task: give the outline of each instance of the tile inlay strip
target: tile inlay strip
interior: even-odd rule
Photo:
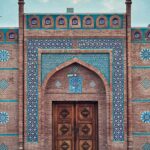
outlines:
[[[133,136],[150,136],[150,132],[133,132]]]
[[[135,69],[150,69],[150,66],[133,66],[130,68]]]
[[[0,72],[2,69],[3,71],[6,70],[18,70],[18,68],[0,68]]]
[[[10,100],[6,99],[5,100],[3,99],[4,100],[0,99],[0,102],[5,102],[3,103],[8,102],[18,102],[18,100],[12,100],[8,99]]]
[[[19,134],[0,134],[0,137],[5,136],[19,136]]]
[[[134,102],[141,103],[150,102],[150,99],[135,99],[131,101]]]

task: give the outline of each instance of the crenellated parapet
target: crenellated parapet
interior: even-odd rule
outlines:
[[[18,28],[0,28],[0,44],[14,44],[18,42]]]
[[[134,28],[130,29],[132,30],[132,43],[150,43],[150,28],[149,27],[145,28],[147,27],[144,28],[140,27],[138,28]]]
[[[124,22],[125,16],[125,14],[25,14],[26,29],[32,29],[45,30],[43,29],[52,30],[57,30],[61,29],[70,30],[79,29],[79,30],[83,29],[88,29],[92,30],[95,29],[99,30],[106,29],[113,29],[118,30],[116,29],[121,29],[125,28]]]

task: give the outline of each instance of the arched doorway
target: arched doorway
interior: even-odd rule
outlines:
[[[108,98],[106,95],[108,89],[106,89],[106,84],[100,76],[100,72],[99,72],[90,66],[85,64],[81,62],[73,62],[71,63],[67,63],[67,65],[64,65],[65,67],[60,66],[60,69],[56,68],[53,74],[50,73],[50,77],[45,81],[45,85],[43,86],[42,109],[42,125],[44,137],[46,137],[45,141],[47,144],[47,149],[60,150],[107,150],[108,125],[109,127],[108,118]]]

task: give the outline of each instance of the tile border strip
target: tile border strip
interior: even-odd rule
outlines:
[[[6,71],[11,70],[11,71],[14,70],[18,70],[18,68],[0,68],[0,71],[3,71],[8,70]]]
[[[150,136],[150,132],[133,132],[133,134],[132,132],[133,136]]]
[[[135,99],[133,100],[132,101],[132,102],[139,103],[143,103],[150,102],[150,99]]]
[[[13,100],[9,99],[7,99],[3,100],[5,99],[0,99],[0,102],[8,103],[6,102],[16,103],[14,102],[18,103],[18,102],[17,98],[15,101],[15,99]]]
[[[9,136],[13,137],[11,136],[16,137],[20,135],[18,134],[8,133],[4,134],[6,133],[0,133],[0,137],[1,137],[5,136],[4,137]]]
[[[150,66],[131,66],[132,69],[150,69]]]

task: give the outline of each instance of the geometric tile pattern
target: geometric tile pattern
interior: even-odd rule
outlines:
[[[1,145],[0,143],[0,150],[8,150],[7,144],[6,146],[3,142]]]
[[[144,89],[149,89],[150,87],[150,80],[148,78],[144,78],[146,79],[142,80],[141,84]]]
[[[84,38],[79,38],[78,37],[77,42],[78,49],[82,50],[83,49],[91,50],[98,49],[96,50],[105,49],[112,50],[112,55],[113,59],[112,64],[112,82],[113,102],[113,114],[112,112],[113,120],[113,140],[116,141],[124,141],[124,40],[120,38],[88,38],[82,39]],[[27,44],[27,100],[27,141],[30,142],[38,142],[38,85],[40,81],[38,81],[38,48],[45,49],[57,49],[55,50],[62,49],[73,49],[73,40],[70,38],[66,38],[62,39],[28,39]],[[70,56],[66,58],[65,59],[66,55],[62,54],[53,54],[56,55],[54,62],[58,60],[59,62],[55,64],[57,65],[46,66],[49,70],[54,69],[53,67],[58,67],[56,66],[66,61],[71,59]],[[45,77],[48,72],[43,72],[43,70],[45,71],[46,69],[41,68],[42,72],[42,77],[41,81],[43,81]],[[86,61],[86,63],[90,62],[94,60],[94,59],[89,58],[89,59],[86,58],[82,61]],[[96,68],[97,68],[101,66],[96,63],[92,65]],[[47,64],[52,58],[53,60],[53,56],[51,54],[47,57],[51,57],[51,59],[48,59]],[[102,72],[105,77],[108,81],[109,84],[109,75],[107,79],[103,72]],[[103,64],[103,61],[99,60],[99,64]],[[62,60],[64,61],[59,61],[62,56],[63,55],[64,55]],[[92,56],[97,55],[95,54],[91,54]],[[49,54],[44,54],[46,55],[42,57],[44,57]],[[80,56],[83,57],[83,55]]]
[[[71,40],[67,39],[58,40],[56,39],[51,39],[39,40],[41,39],[36,40],[32,39],[34,40],[29,40],[27,44],[28,45],[27,58],[27,141],[30,142],[38,142],[38,48],[44,48],[44,49],[49,48],[56,49],[54,48],[61,49],[68,49],[72,47],[72,43]]]
[[[7,89],[9,85],[8,81],[6,80],[0,80],[0,89],[3,90]]]
[[[150,150],[150,143],[145,143],[142,148],[142,150]]]
[[[68,54],[64,53],[66,54],[42,54],[41,61],[42,61],[41,65],[42,75],[42,82],[43,82],[48,73],[60,65],[68,61],[74,59],[72,58],[76,58],[84,62],[93,66],[98,69],[102,73],[109,83],[110,79],[109,75],[110,71],[109,66],[109,54],[107,53],[87,54],[80,54],[76,55],[72,54]],[[78,70],[77,66],[74,66],[70,72],[71,73],[75,74]]]
[[[150,123],[150,112],[149,111],[145,111],[141,113],[141,118],[142,122],[146,123]]]
[[[0,50],[0,62],[5,62],[9,60],[10,55],[8,51],[6,50]]]
[[[80,49],[112,49],[113,62],[112,63],[112,84],[113,102],[113,140],[116,141],[124,141],[124,44],[122,39],[105,39],[101,38],[103,39],[82,39],[78,40],[78,44]]]
[[[142,49],[140,53],[140,56],[141,60],[147,61],[150,60],[150,49]]]
[[[7,112],[0,112],[0,124],[4,124],[8,123],[9,119],[9,116]]]
[[[83,80],[82,82],[82,77],[78,76],[75,76],[70,74],[68,75],[69,83],[69,92],[72,93],[82,93],[82,86]]]
[[[75,73],[77,72],[79,68],[77,67],[79,66],[73,66],[72,68],[72,72]]]

